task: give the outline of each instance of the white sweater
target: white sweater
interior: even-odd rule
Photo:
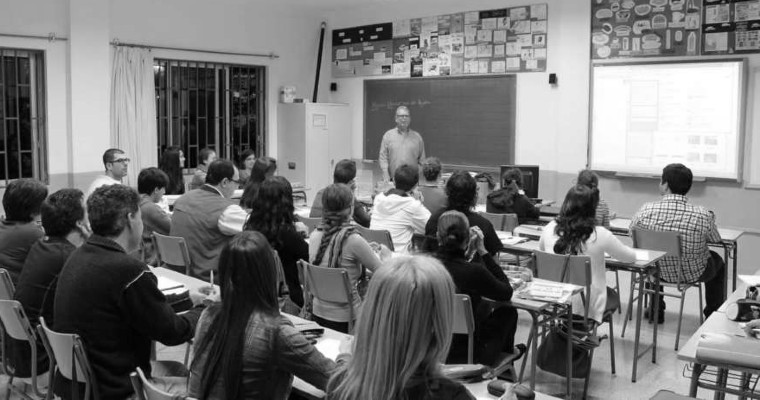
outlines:
[[[401,196],[394,194],[387,196],[382,192],[375,197],[370,223],[370,229],[377,230],[388,230],[391,235],[394,246],[394,250],[398,252],[406,252],[412,239],[413,233],[424,234],[425,230],[425,226],[431,214],[420,201],[408,196]]]

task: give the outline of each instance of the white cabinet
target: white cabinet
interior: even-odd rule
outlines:
[[[306,187],[310,205],[315,193],[331,183],[335,164],[342,159],[351,158],[352,140],[350,128],[351,118],[349,107],[345,104],[319,103],[297,103],[289,104],[279,103],[278,108],[278,174],[285,177],[293,184],[300,183]]]

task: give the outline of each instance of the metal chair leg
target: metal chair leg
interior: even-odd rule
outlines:
[[[675,343],[675,350],[678,351],[680,339],[681,326],[682,324],[683,311],[685,296],[685,291],[681,291],[681,298],[680,305],[678,322],[676,338]]]
[[[704,311],[703,302],[703,292],[702,288],[703,284],[699,282],[698,286],[699,294],[699,300],[700,308],[699,312],[700,320],[700,325],[704,323],[704,314],[703,309]]]
[[[613,324],[612,315],[609,315],[609,320],[607,321],[609,325],[609,330],[610,352],[611,368],[611,372],[614,376],[616,373],[615,349],[614,347],[614,337]]]

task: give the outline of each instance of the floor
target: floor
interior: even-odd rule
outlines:
[[[678,299],[668,299],[664,325],[660,325],[658,343],[658,358],[656,364],[651,363],[651,352],[647,354],[639,360],[639,370],[636,384],[631,382],[632,361],[633,357],[634,325],[629,323],[625,338],[620,337],[625,309],[614,317],[616,361],[617,375],[610,374],[610,357],[609,342],[605,340],[595,352],[587,399],[648,399],[661,389],[668,389],[680,394],[688,394],[689,379],[684,376],[686,364],[677,360],[674,344],[677,321]],[[685,301],[681,340],[682,346],[699,326],[697,290],[690,290]],[[537,369],[537,391],[563,398],[565,387],[565,379]],[[169,347],[158,346],[158,359],[167,359],[183,361],[185,353],[185,346]],[[531,320],[528,314],[521,312],[517,336],[517,342],[526,342]],[[645,346],[651,343],[652,325],[645,322],[642,326],[641,343]],[[623,298],[623,306],[627,304],[629,277],[627,273],[620,273]],[[581,399],[583,390],[583,379],[573,380],[573,399]],[[712,397],[712,392],[701,389],[698,396],[704,399]],[[7,379],[0,379],[0,394],[7,388]],[[608,281],[611,286],[614,282],[614,273],[608,273]],[[608,327],[604,324],[600,329],[600,333],[608,333]],[[14,394],[11,399],[22,398]]]

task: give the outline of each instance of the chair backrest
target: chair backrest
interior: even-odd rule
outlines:
[[[185,266],[187,275],[190,275],[191,260],[186,243],[184,238],[164,235],[163,235],[154,231],[152,235],[159,265],[166,264],[180,266]]]
[[[505,218],[505,214],[501,214],[485,212],[479,212],[479,214],[489,221],[493,226],[495,230],[499,231],[504,230]]]
[[[75,372],[77,382],[94,384],[94,376],[88,362],[81,339],[78,334],[65,334],[56,332],[50,329],[46,324],[43,317],[40,317],[40,324],[38,328],[41,337],[51,359],[55,361],[57,369],[65,378],[73,381]]]
[[[309,230],[309,234],[310,233],[322,222],[322,218],[299,217],[298,217],[298,220],[302,222],[306,225]]]
[[[174,394],[161,390],[148,380],[141,368],[137,367],[136,371],[130,374],[130,379],[137,395],[138,400],[176,400],[185,399],[185,396],[178,394]]]
[[[0,268],[0,300],[13,300],[15,293],[15,288],[10,276],[10,273],[4,268]]]
[[[502,230],[505,231],[512,233],[517,226],[519,226],[519,220],[517,214],[513,213],[508,213],[510,214],[504,214],[504,221],[503,225]]]
[[[474,333],[475,327],[474,317],[473,313],[471,300],[469,296],[464,294],[456,294],[455,297],[454,313],[453,328],[452,333],[457,334],[470,334]]]
[[[385,230],[374,230],[366,228],[359,226],[355,227],[359,233],[369,242],[374,242],[385,245],[392,251],[394,251],[394,247],[393,243],[392,238],[389,231]]]
[[[585,293],[590,293],[592,276],[591,271],[591,262],[589,256],[579,255],[560,255],[539,251],[534,251],[533,258],[536,278],[565,283],[575,284],[585,288]],[[588,314],[589,302],[584,299],[584,319]]]
[[[355,317],[353,311],[353,299],[351,283],[346,270],[342,268],[331,268],[321,267],[299,260],[298,262],[305,276],[305,286],[312,296],[322,301],[337,303],[344,303],[349,310],[350,317],[349,326],[349,330],[351,330],[352,322]]]
[[[678,257],[679,259],[682,255],[682,237],[679,232],[669,231],[656,231],[637,228],[633,228],[632,233],[633,247],[650,250],[662,251],[667,253],[666,256]]]
[[[1,320],[6,333],[13,339],[24,341],[28,341],[34,343],[36,340],[36,335],[26,315],[20,302],[13,300],[0,300],[0,322]]]

